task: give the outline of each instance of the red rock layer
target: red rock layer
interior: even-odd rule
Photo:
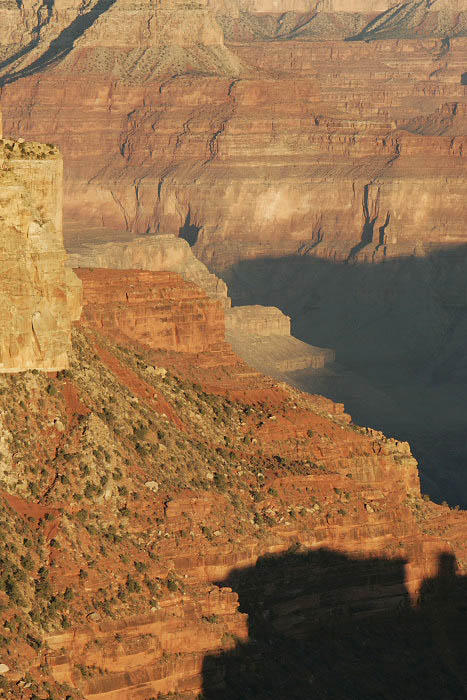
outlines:
[[[223,311],[220,303],[210,298],[194,284],[187,282],[175,273],[163,272],[112,270],[99,269],[93,270],[77,269],[76,273],[83,283],[84,306],[83,320],[104,333],[116,336],[121,335],[144,344],[151,348],[193,353],[209,351],[224,343],[225,327]]]

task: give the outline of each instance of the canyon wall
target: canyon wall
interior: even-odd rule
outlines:
[[[77,269],[78,276],[84,280],[86,285],[97,285],[93,295],[94,301],[98,303],[99,313],[93,304],[88,304],[86,314],[100,327],[128,325],[141,342],[145,335],[147,344],[153,345],[152,336],[154,332],[160,343],[160,313],[166,314],[165,322],[171,320],[163,332],[168,334],[166,349],[190,351],[190,341],[193,351],[206,350],[212,339],[208,330],[205,340],[206,345],[200,346],[200,327],[196,326],[196,332],[188,331],[182,341],[172,325],[176,318],[180,324],[187,313],[189,318],[188,325],[191,329],[193,322],[192,311],[183,311],[178,317],[171,312],[167,306],[158,306],[150,288],[150,279],[156,282],[162,271],[172,271],[199,287],[211,298],[219,301],[225,312],[225,337],[238,355],[254,368],[280,378],[285,370],[293,371],[309,367],[322,368],[334,359],[333,351],[311,346],[291,336],[290,329],[290,319],[277,308],[262,306],[246,306],[230,308],[231,302],[226,284],[212,273],[196,258],[187,242],[172,235],[151,235],[124,242],[73,245],[73,249],[77,252],[69,254],[68,263]],[[151,299],[146,305],[140,298],[144,292],[138,291],[137,312],[129,313],[129,309],[122,305],[118,322],[108,311],[105,302],[99,303],[100,291],[106,296],[105,283],[107,271],[109,283],[124,286],[133,284],[129,269],[135,270],[134,278],[136,288],[140,283]],[[101,268],[95,278],[83,275],[87,274],[79,268]],[[145,276],[135,271],[152,270],[158,274]],[[170,297],[172,303],[179,302],[177,295]],[[216,342],[224,341],[223,330]],[[154,326],[154,312],[159,319]],[[139,321],[135,321],[134,313],[141,317]],[[118,275],[113,270],[126,271]],[[162,274],[161,279],[170,279]]]
[[[0,336],[0,372],[16,372],[34,369],[52,371],[66,368],[71,347],[71,321],[80,317],[80,291],[78,281],[65,270],[66,253],[63,246],[62,225],[62,158],[54,146],[30,142],[1,139],[0,144],[1,178],[0,187],[0,214],[2,221],[0,241],[0,265],[2,272],[0,290],[2,318]]]
[[[38,42],[30,48],[31,35],[21,44],[4,28],[3,96],[8,132],[19,137],[58,142],[65,156],[64,228],[67,248],[99,241],[122,241],[153,233],[173,234],[189,241],[198,257],[228,282],[234,304],[275,305],[292,318],[292,333],[307,342],[336,349],[342,372],[333,383],[319,383],[319,390],[344,399],[364,423],[410,438],[429,478],[427,489],[455,504],[459,493],[465,493],[465,396],[461,351],[466,339],[464,324],[466,73],[465,8],[457,0],[429,3],[413,2],[360,14],[360,5],[322,4],[305,16],[299,4],[212,3],[191,9],[216,29],[201,36],[205,44],[186,47],[183,6],[173,8],[179,24],[178,38],[152,21],[150,14],[163,6],[131,6],[121,2],[95,5],[73,26],[73,3],[56,6],[50,17],[43,7]],[[24,4],[21,15],[31,32],[37,25],[32,4]],[[55,21],[60,23],[60,42],[47,38]],[[444,444],[444,453],[430,458]]]
[[[127,337],[153,348],[195,353],[204,352],[223,346],[225,338],[225,324],[221,305],[208,297],[201,289],[185,281],[178,274],[167,272],[153,272],[137,270],[93,270],[79,269],[75,271],[83,284],[84,305],[83,310],[83,320],[104,332]]]
[[[73,268],[90,267],[130,270],[131,269],[160,271],[171,271],[179,274],[186,280],[192,282],[205,291],[210,297],[218,300],[224,308],[228,308],[231,304],[226,284],[219,278],[212,274],[208,270],[194,255],[188,243],[182,239],[170,235],[147,236],[124,242],[103,243],[91,245],[74,246],[68,258],[68,264]]]
[[[241,259],[304,252],[333,259],[369,261],[404,255],[423,255],[434,247],[458,245],[465,241],[464,213],[465,87],[460,81],[465,69],[466,39],[451,38],[447,49],[436,39],[366,42],[252,42],[232,47],[245,69],[240,74],[199,76],[197,63],[189,74],[171,74],[160,80],[151,79],[137,60],[130,72],[120,63],[131,55],[121,48],[119,62],[103,66],[97,58],[98,47],[76,48],[68,58],[41,75],[33,75],[3,89],[8,132],[38,139],[47,137],[52,103],[60,106],[54,124],[54,137],[63,150],[67,164],[65,188],[65,233],[68,246],[79,240],[116,239],[124,232],[135,235],[153,231],[188,236],[200,258],[219,273]],[[85,91],[87,100],[78,100]]]

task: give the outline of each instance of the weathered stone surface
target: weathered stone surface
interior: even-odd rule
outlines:
[[[290,336],[290,318],[284,314],[277,307],[268,307],[256,305],[249,306],[240,306],[228,309],[226,312],[226,331],[249,333],[253,335],[264,336],[278,335],[283,336]]]
[[[299,340],[290,334],[290,318],[281,312],[279,308],[253,305],[234,307],[226,310],[225,314],[226,324],[226,338],[238,355],[251,366],[267,374],[283,379],[284,373],[309,368],[322,368],[334,359],[336,354],[331,350],[312,346]]]
[[[177,274],[169,272],[155,272],[136,270],[77,269],[76,273],[83,283],[84,306],[83,311],[83,321],[109,334],[122,335],[142,343],[151,348],[193,353],[208,351],[224,343],[225,331],[224,317],[221,304],[210,298],[200,289],[193,284],[185,281]]]
[[[28,369],[59,370],[67,367],[70,347],[71,320],[79,319],[79,282],[73,274],[66,273],[61,220],[62,214],[62,159],[57,149],[49,145],[1,140],[0,145],[0,160],[2,167],[0,174],[0,267],[1,271],[0,290],[1,323],[0,334],[0,372],[16,372]]]
[[[195,257],[188,243],[182,239],[170,235],[145,236],[129,242],[117,242],[92,245],[85,245],[78,247],[79,252],[71,253],[68,259],[69,265],[75,268],[84,267],[119,269],[127,270],[131,269],[176,272],[188,281],[192,282],[201,288],[211,297],[220,301],[224,307],[230,306],[230,299],[227,294],[227,286],[223,281],[209,272],[205,265]]]

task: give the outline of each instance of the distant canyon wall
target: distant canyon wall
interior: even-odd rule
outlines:
[[[162,53],[155,49],[136,55],[132,49],[104,49],[96,38],[94,46],[80,47],[43,74],[33,74],[3,88],[5,120],[9,133],[37,140],[53,139],[62,148],[66,162],[64,208],[66,245],[99,239],[114,240],[123,232],[133,237],[149,232],[179,234],[195,245],[196,254],[215,271],[222,271],[241,259],[304,252],[331,259],[372,261],[403,255],[422,255],[437,246],[465,243],[465,193],[466,87],[462,82],[467,54],[467,39],[454,37],[445,47],[439,39],[366,42],[266,42],[229,46],[242,69],[229,70],[227,64],[214,75],[201,74],[204,64],[193,55],[189,75],[180,63],[176,73],[156,78]]]

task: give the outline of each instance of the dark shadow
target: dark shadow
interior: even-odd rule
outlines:
[[[370,214],[369,205],[369,185],[365,185],[364,190],[363,208],[364,220],[360,242],[351,249],[349,256],[349,261],[353,260],[361,250],[373,242],[374,231],[374,227],[379,215],[377,211],[374,215]]]
[[[380,429],[387,434],[409,442],[420,464],[423,490],[439,501],[446,500],[452,505],[467,506],[467,310],[467,245],[430,253],[424,257],[384,258],[384,262],[347,264],[317,257],[319,245],[306,254],[275,258],[258,258],[242,261],[221,273],[228,285],[234,305],[255,304],[278,307],[292,319],[292,334],[313,345],[335,349],[337,365],[326,372],[297,371],[291,378],[298,386],[312,393],[320,393],[344,404],[356,423]],[[393,223],[388,216],[369,248],[382,244]],[[372,236],[373,217],[368,213],[367,224],[368,237]]]
[[[183,227],[182,225],[179,230],[179,236],[188,242],[190,246],[194,246],[197,242],[199,233],[201,227],[198,226],[191,222],[191,212],[189,208]]]
[[[403,3],[378,14],[376,18],[369,22],[367,26],[356,35],[347,38],[346,41],[372,41],[380,39],[403,38],[410,38],[417,35],[410,26],[410,21],[416,14],[419,8],[420,3]]]
[[[461,84],[463,85],[467,85],[467,72],[464,72],[461,76]]]
[[[0,86],[11,83],[23,78],[45,70],[65,58],[73,48],[75,41],[106,11],[114,4],[116,0],[99,0],[90,11],[76,17],[67,28],[63,30],[55,40],[53,40],[47,50],[37,59],[28,66],[18,71],[4,75],[0,80]],[[39,39],[35,39],[29,46],[19,52],[15,59],[19,58],[33,48],[38,45]],[[53,9],[53,0],[49,0],[47,4],[49,12]],[[9,58],[7,65],[12,61]]]
[[[205,658],[203,672],[203,700],[301,700],[308,698],[347,700],[459,700],[467,696],[467,679],[464,655],[467,644],[467,630],[465,610],[466,580],[454,573],[451,555],[443,555],[438,576],[423,583],[420,603],[415,607],[411,605],[405,584],[405,561],[401,559],[354,558],[328,550],[298,552],[260,558],[256,566],[235,571],[223,584],[238,592],[241,611],[248,614],[249,638],[248,642],[237,642],[232,650]]]

